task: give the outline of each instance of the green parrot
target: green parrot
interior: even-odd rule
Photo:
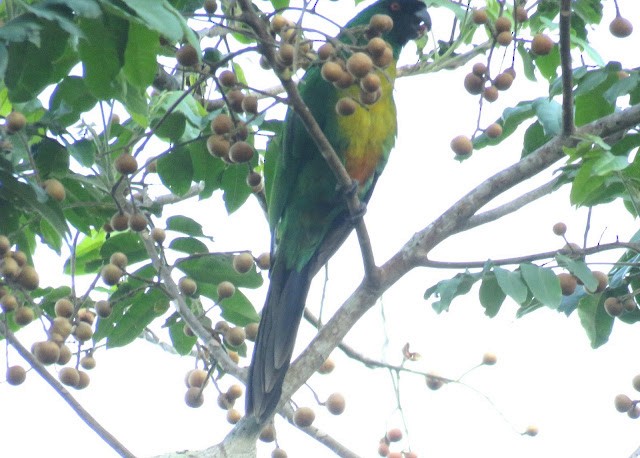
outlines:
[[[289,366],[310,283],[314,276],[342,244],[353,228],[353,218],[349,215],[343,191],[338,188],[336,179],[297,114],[290,108],[285,120],[281,154],[277,155],[272,182],[268,183],[268,212],[272,238],[272,264],[270,272],[270,284],[262,314],[249,372],[245,413],[263,421],[272,415],[280,399],[283,381]],[[342,89],[323,79],[319,65],[310,67],[299,84],[300,94],[340,158],[353,181],[359,200],[368,202],[378,177],[382,172],[395,141],[397,130],[396,110],[393,96],[396,62],[402,48],[409,40],[417,38],[431,25],[425,4],[418,0],[379,0],[356,15],[345,27],[338,39],[347,44],[363,47],[369,42],[365,32],[373,15],[388,15],[393,21],[392,28],[381,34],[392,50],[387,68],[375,70],[381,82],[379,97],[374,104],[355,104],[355,112],[347,116],[336,114],[336,102],[345,97],[358,98],[358,84]]]

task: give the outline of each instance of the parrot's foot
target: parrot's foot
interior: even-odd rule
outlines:
[[[347,198],[357,194],[359,186],[359,182],[353,179],[348,186],[338,186],[337,191],[343,193]],[[354,224],[365,215],[367,208],[366,203],[360,201],[357,208],[350,212],[349,218]]]

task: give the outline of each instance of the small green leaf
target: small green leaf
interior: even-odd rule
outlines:
[[[192,182],[193,174],[192,164],[188,149],[183,147],[175,147],[170,153],[160,158],[157,162],[157,171],[163,184],[174,194],[180,196],[186,194],[189,190]]]
[[[142,89],[146,89],[152,84],[157,71],[158,65],[156,58],[157,51],[159,47],[159,33],[134,22],[129,23],[129,30],[126,48],[124,55],[124,62],[123,71],[128,80],[135,86]]]
[[[166,229],[178,232],[197,237],[205,237],[202,229],[202,225],[196,221],[188,217],[179,215],[169,217],[166,221]]]
[[[232,262],[234,255],[221,253],[211,253],[211,254],[191,256],[193,257],[179,259],[175,266],[198,283],[210,283],[216,285],[225,280],[232,282],[237,287],[257,288],[262,285],[263,281],[262,276],[258,274],[254,266],[249,272],[242,274],[238,273],[232,266]]]
[[[477,273],[473,274],[468,271],[456,274],[453,278],[440,281],[435,285],[426,290],[424,296],[425,300],[429,299],[433,294],[440,299],[436,301],[431,305],[438,314],[448,310],[451,303],[455,297],[468,293],[475,282],[481,279],[481,273]]]
[[[100,248],[100,255],[106,263],[114,252],[121,252],[127,255],[129,264],[131,264],[145,260],[148,260],[149,257],[139,234],[132,232],[125,232],[110,236]]]
[[[560,304],[562,300],[562,295],[559,281],[553,271],[548,268],[543,268],[533,264],[525,263],[519,265],[523,277],[535,298],[544,304],[552,308],[557,308]]]
[[[83,113],[88,111],[96,105],[97,100],[91,93],[85,83],[83,78],[76,76],[67,76],[58,84],[51,95],[49,104],[50,108],[50,113],[60,126],[66,127],[78,121]],[[83,142],[88,140],[79,140]]]
[[[603,151],[598,159],[594,161],[592,172],[595,175],[603,176],[619,171],[624,170],[629,164],[626,156],[617,156],[608,151]]]
[[[169,326],[169,333],[172,344],[177,353],[184,356],[189,354],[193,348],[198,338],[194,336],[187,336],[184,332],[184,322],[179,320]]]
[[[168,301],[167,297],[157,288],[152,288],[147,291],[136,294],[135,298],[119,320],[115,324],[113,329],[107,338],[107,347],[112,348],[124,346],[134,341],[144,330],[158,315],[157,309],[164,306]]]
[[[595,291],[598,285],[598,282],[585,262],[580,260],[574,260],[562,254],[557,254],[556,259],[559,265],[565,267],[574,275],[581,280],[584,285],[588,290]]]
[[[96,149],[95,142],[85,139],[81,139],[67,146],[67,149],[72,157],[78,161],[82,165],[86,167],[90,167],[94,164],[95,160]]]
[[[51,175],[62,176],[66,175],[69,169],[69,154],[66,148],[56,141],[47,137],[33,146],[33,154],[37,169],[45,179]]]
[[[613,327],[614,318],[608,315],[604,309],[604,295],[600,294],[594,295],[586,295],[579,301],[578,308],[578,315],[582,325],[586,332],[591,344],[591,348],[597,348],[607,342]]]
[[[197,254],[206,253],[209,251],[207,246],[202,242],[194,238],[188,237],[180,237],[172,240],[168,248],[189,254]]]
[[[527,298],[528,291],[527,287],[523,281],[520,272],[517,271],[513,272],[507,270],[496,266],[493,270],[498,284],[502,290],[519,304],[523,304]]]
[[[501,306],[505,299],[506,295],[497,281],[495,273],[489,272],[483,276],[479,291],[479,297],[481,305],[485,308],[485,314],[492,318],[496,316],[499,311]]]

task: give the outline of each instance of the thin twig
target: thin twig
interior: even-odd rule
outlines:
[[[572,135],[575,129],[574,121],[573,92],[572,69],[570,27],[571,29],[571,0],[561,0],[560,21],[560,52],[563,88],[562,115],[563,113],[563,135],[568,136]]]

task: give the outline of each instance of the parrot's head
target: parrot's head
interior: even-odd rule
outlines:
[[[382,36],[393,46],[400,48],[404,46],[408,41],[420,37],[423,33],[431,28],[431,20],[424,2],[420,0],[380,0],[364,10],[357,16],[363,18],[370,17],[376,14],[384,14],[390,16],[393,20],[393,28]]]

